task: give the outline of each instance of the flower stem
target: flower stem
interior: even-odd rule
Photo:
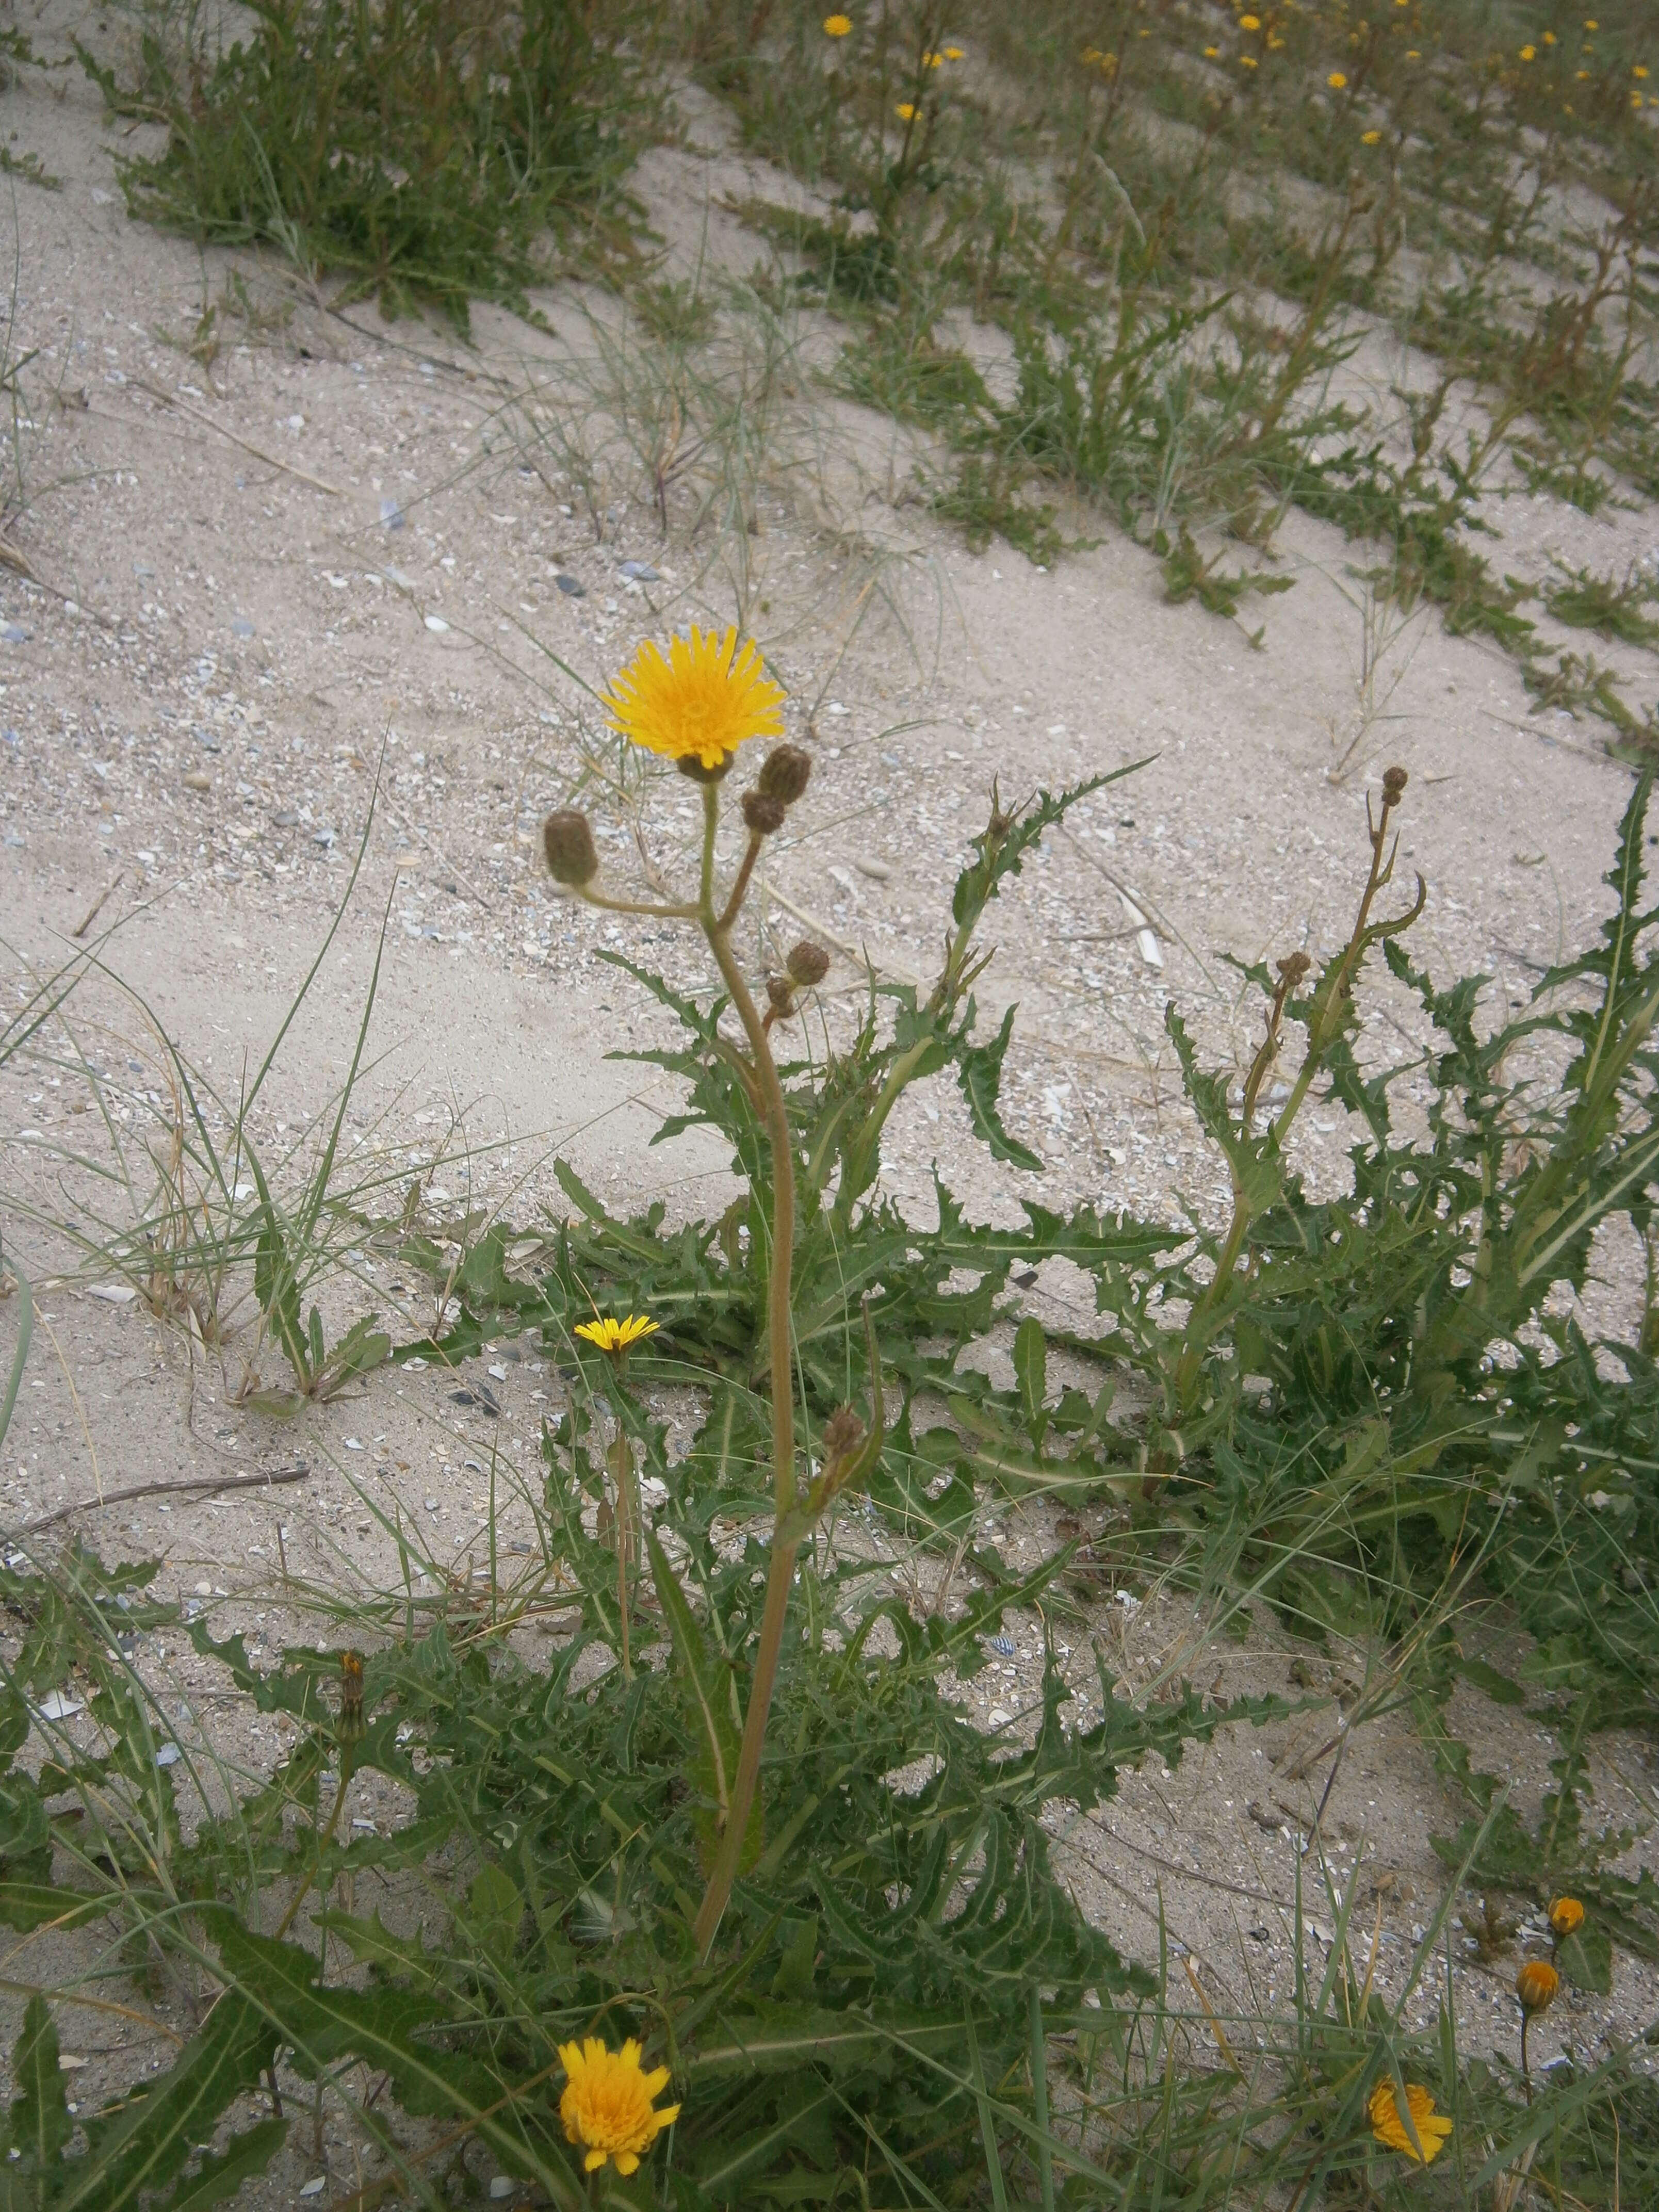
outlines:
[[[772,1232],[768,1290],[768,1328],[771,1385],[775,1486],[775,1526],[763,1620],[740,1747],[725,1826],[693,1929],[699,1955],[706,1954],[717,1932],[737,1875],[757,1784],[763,1748],[781,1654],[798,1544],[783,1533],[796,1503],[795,1437],[792,1364],[792,1276],[795,1206],[794,1160],[787,1106],[763,1020],[732,956],[729,939],[734,910],[717,915],[713,898],[714,849],[718,801],[717,787],[705,786],[705,833],[700,920],[750,1047],[771,1155],[773,1190]]]
[[[617,1555],[619,1613],[619,1657],[623,1680],[631,1680],[629,1568],[633,1545],[630,1490],[633,1469],[631,1444],[619,1416],[611,1451],[612,1476],[616,1493],[612,1529]]]

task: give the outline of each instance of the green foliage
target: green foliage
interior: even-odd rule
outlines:
[[[161,155],[125,158],[119,175],[132,212],[209,242],[276,244],[303,270],[344,273],[353,290],[377,296],[388,315],[431,301],[465,331],[473,295],[524,307],[526,288],[544,273],[538,256],[545,233],[601,213],[622,166],[618,40],[580,0],[530,0],[509,16],[476,0],[410,0],[372,8],[350,0],[258,0],[249,34],[216,53],[192,52],[182,72],[160,36],[145,34],[143,92],[125,88],[82,48],[82,59],[115,109],[164,123],[168,143]]]

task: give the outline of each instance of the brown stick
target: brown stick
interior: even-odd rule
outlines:
[[[291,1468],[172,1481],[153,1481],[106,1492],[101,1499],[70,1502],[54,1510],[20,1530],[4,1533],[0,1540],[15,1543],[79,1511],[93,1511],[158,1494],[177,1495],[262,1488],[295,1483],[307,1478],[311,1472],[307,1462],[301,1462]]]

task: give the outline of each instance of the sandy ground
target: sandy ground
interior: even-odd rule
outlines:
[[[836,951],[827,996],[858,992],[863,954],[891,976],[928,973],[953,878],[996,778],[1006,797],[1145,761],[1081,808],[994,912],[986,1012],[1018,1003],[1006,1118],[1044,1157],[1043,1202],[1210,1210],[1225,1185],[1180,1100],[1162,1013],[1173,995],[1214,1055],[1245,1056],[1256,1021],[1221,960],[1326,946],[1345,931],[1361,867],[1366,783],[1395,759],[1410,770],[1401,860],[1431,886],[1414,953],[1441,978],[1485,966],[1510,1003],[1594,925],[1629,772],[1604,757],[1601,727],[1533,714],[1514,664],[1424,619],[1400,648],[1400,682],[1340,780],[1329,770],[1356,731],[1355,549],[1293,517],[1281,546],[1295,590],[1249,608],[1266,637],[1164,599],[1156,564],[1115,532],[1047,574],[1000,545],[975,558],[905,493],[914,453],[884,425],[811,390],[825,334],[798,330],[799,371],[740,527],[662,532],[636,465],[603,445],[589,509],[533,394],[568,405],[617,312],[599,295],[549,295],[547,332],[480,310],[472,343],[317,297],[270,261],[240,259],[252,319],[224,310],[232,263],[127,220],[96,98],[69,76],[0,96],[5,125],[63,183],[0,198],[17,252],[11,352],[37,347],[19,448],[28,503],[11,537],[38,580],[0,572],[0,909],[11,992],[94,942],[111,976],[79,994],[79,1047],[113,1106],[106,1130],[84,1073],[28,1057],[0,1072],[0,1234],[43,1287],[43,1328],[0,1463],[0,1515],[15,1529],[64,1504],[106,1556],[166,1554],[160,1587],[270,1639],[327,1632],[273,1601],[277,1567],[337,1586],[391,1580],[393,1549],[359,1498],[372,1493],[462,1573],[487,1554],[488,1467],[533,1477],[541,1419],[561,1403],[557,1370],[505,1340],[485,1355],[499,1413],[455,1402],[455,1376],[390,1371],[284,1425],[235,1403],[253,1339],[213,1359],[45,1224],[56,1212],[94,1242],[116,1233],[119,1190],[94,1220],[83,1162],[125,1139],[141,1197],[168,1088],[157,1029],[228,1098],[264,1054],[338,905],[379,786],[358,890],[250,1124],[270,1158],[302,1158],[350,1059],[383,912],[390,915],[368,1063],[345,1133],[351,1174],[445,1220],[483,1206],[523,1224],[564,1208],[549,1166],[560,1150],[617,1206],[659,1194],[685,1212],[720,1204],[727,1170],[707,1142],[644,1149],[670,1086],[605,1052],[663,1033],[641,991],[592,954],[625,946],[689,986],[707,981],[696,945],[605,923],[555,896],[537,863],[539,817],[580,790],[617,881],[642,881],[590,697],[644,634],[744,616],[790,689],[789,730],[814,752],[813,787],[772,858],[759,911],[776,942],[811,929]],[[1317,1662],[1309,1693],[1334,1700],[1292,1725],[1229,1734],[1172,1774],[1127,1775],[1115,1805],[1062,1830],[1080,1895],[1128,1954],[1155,1960],[1159,1905],[1220,2012],[1282,2004],[1290,1986],[1295,1864],[1346,1680],[1341,1658]],[[1324,1822],[1334,1870],[1364,1858],[1358,1915],[1394,1985],[1443,1884],[1427,1837],[1460,1817],[1399,1718],[1369,1725],[1351,1745]],[[674,272],[751,267],[763,250],[721,208],[726,196],[789,191],[737,160],[714,112],[689,100],[687,143],[653,152],[641,180]],[[1074,1636],[1080,1681],[1094,1634],[1137,1680],[1176,1665],[1220,1694],[1290,1682],[1288,1656],[1261,1645],[1200,1649],[1174,1601],[1105,1607]],[[921,1086],[890,1129],[883,1178],[901,1200],[923,1201],[933,1166],[975,1209],[1006,1208],[1022,1185],[977,1152],[953,1088]],[[1507,501],[1494,566],[1659,558],[1653,514]],[[166,1700],[257,1769],[281,1748],[165,1633],[142,1655]],[[1531,1814],[1556,1746],[1537,1723],[1461,1695],[1461,1731]],[[1612,2000],[1574,1999],[1545,2021],[1534,2050],[1596,2050],[1659,2010],[1653,1974],[1620,1957]],[[389,1258],[359,1246],[330,1303],[431,1322],[432,1298]],[[1458,1973],[1469,2043],[1514,2049],[1513,1960]],[[303,1462],[306,1480],[249,1497],[155,1496],[100,1512],[102,1492]],[[1019,1726],[1038,1676],[1031,1625],[968,1696],[989,1725]],[[1597,1818],[1651,1819],[1656,1783],[1638,1747],[1612,1741],[1597,1753]],[[666,776],[639,798],[647,847],[670,878],[687,866],[693,816],[687,786]],[[343,2136],[318,2164],[299,2139],[250,2202],[288,2202],[307,2177],[355,2186]],[[1315,1182],[1342,1176],[1346,1133],[1335,1111],[1304,1117],[1297,1159]],[[129,2073],[138,2042],[99,2031],[76,2087],[94,2099]],[[1381,388],[1403,368],[1379,338],[1351,370]],[[1385,990],[1373,1002],[1379,1047],[1409,1012]],[[1011,1558],[1045,1531],[994,1512]],[[188,351],[206,304],[219,307],[211,357]],[[504,1506],[502,1552],[528,1540],[528,1512]]]

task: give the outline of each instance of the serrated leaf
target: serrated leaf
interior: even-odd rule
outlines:
[[[11,2063],[15,2094],[10,2110],[7,2149],[19,2153],[31,2172],[44,2177],[58,2165],[62,2147],[74,2130],[75,2121],[68,2112],[55,2024],[45,1998],[38,1993],[29,2000]]]

